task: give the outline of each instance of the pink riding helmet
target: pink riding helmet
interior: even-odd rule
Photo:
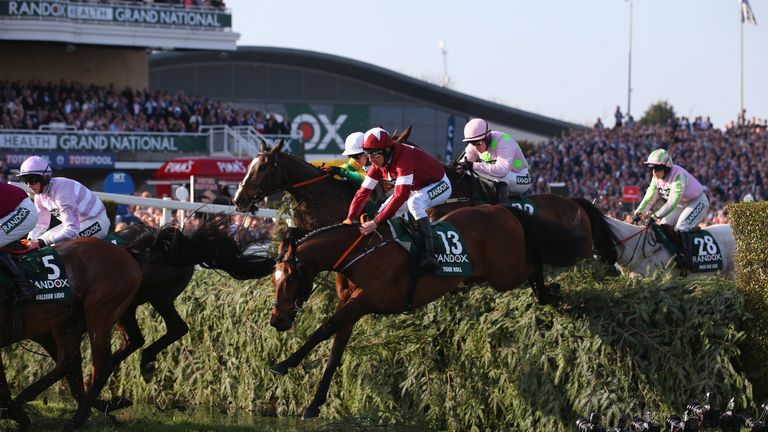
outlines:
[[[467,123],[464,128],[464,137],[463,142],[469,142],[479,140],[485,138],[488,133],[490,133],[490,128],[488,122],[482,119],[478,118],[474,118]]]

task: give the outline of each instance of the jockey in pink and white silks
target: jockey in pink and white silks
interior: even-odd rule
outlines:
[[[491,130],[487,121],[479,118],[469,120],[464,129],[464,142],[468,143],[465,149],[465,154],[460,164],[460,168],[465,170],[471,168],[478,176],[496,184],[499,201],[505,200],[509,194],[522,195],[531,188],[531,180],[528,170],[528,164],[519,145],[509,134]]]
[[[33,203],[24,190],[16,186],[0,182],[0,246],[6,246],[13,242],[25,238],[37,222],[38,215]],[[8,270],[16,286],[16,302],[25,301],[34,297],[35,289],[26,278],[23,272],[9,253],[0,249],[0,264]]]
[[[663,149],[657,149],[652,152],[645,163],[650,167],[652,174],[652,179],[643,199],[634,213],[636,218],[661,197],[667,202],[650,215],[655,219],[661,219],[663,223],[674,226],[675,230],[680,232],[689,231],[697,227],[704,218],[709,207],[709,203],[701,183],[686,170],[678,165],[673,164],[672,159],[667,150]]]
[[[30,248],[42,247],[80,237],[89,237],[104,238],[109,232],[110,222],[103,204],[90,190],[77,181],[61,177],[51,178],[52,171],[48,162],[44,159],[33,155],[22,163],[19,175],[22,181],[27,184],[35,195],[34,203],[38,213],[38,221],[35,227],[29,234],[29,240],[37,240],[30,243]],[[48,230],[52,214],[60,220],[62,224]]]

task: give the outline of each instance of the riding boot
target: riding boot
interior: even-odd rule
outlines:
[[[11,255],[5,252],[0,252],[0,261],[10,272],[12,280],[15,282],[16,288],[16,302],[26,302],[34,298],[37,290],[28,280]]]
[[[497,204],[501,204],[503,205],[508,203],[509,197],[508,188],[508,184],[504,181],[495,183],[497,198]]]
[[[674,257],[674,261],[677,267],[683,269],[689,269],[692,267],[688,259],[687,260],[686,242],[688,239],[687,232],[676,231],[676,240],[677,252]]]
[[[439,264],[437,261],[434,250],[433,238],[431,228],[431,224],[428,217],[426,217],[416,220],[418,228],[421,233],[421,239],[423,242],[422,247],[423,255],[419,265],[425,269],[433,270],[438,268]]]

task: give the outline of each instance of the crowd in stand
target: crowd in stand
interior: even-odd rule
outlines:
[[[37,129],[42,125],[73,127],[78,130],[102,131],[161,132],[197,132],[199,127],[205,125],[251,126],[263,134],[289,134],[291,130],[288,116],[235,107],[230,104],[208,98],[187,96],[182,92],[150,91],[127,88],[119,90],[112,85],[105,87],[74,82],[44,83],[40,81],[20,82],[0,81],[0,129]]]
[[[768,150],[768,120],[754,119],[747,121],[742,118],[720,129],[714,128],[708,118],[698,117],[692,121],[685,117],[678,118],[663,126],[643,126],[623,123],[617,116],[616,127],[609,129],[599,126],[588,130],[572,131],[529,150],[528,158],[535,181],[531,193],[547,192],[549,182],[564,182],[572,196],[580,196],[596,199],[602,208],[609,209],[614,217],[626,217],[628,213],[620,211],[624,186],[639,186],[641,197],[650,181],[650,175],[643,163],[650,152],[658,148],[668,148],[675,163],[690,171],[707,189],[710,209],[706,219],[706,224],[727,222],[726,204],[743,200],[748,194],[756,200],[764,200],[768,195],[768,165],[761,162]]]

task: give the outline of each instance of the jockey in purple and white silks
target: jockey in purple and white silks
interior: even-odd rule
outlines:
[[[491,130],[487,121],[479,118],[469,120],[464,129],[464,137],[463,141],[468,143],[465,149],[465,154],[460,164],[460,169],[466,170],[470,168],[479,176],[496,184],[500,202],[507,199],[508,194],[520,195],[528,191],[531,186],[531,179],[528,172],[528,164],[519,145],[509,134]]]
[[[37,240],[30,243],[30,248],[42,247],[80,237],[89,237],[104,238],[109,232],[110,222],[103,204],[90,190],[77,181],[61,177],[51,178],[52,171],[48,162],[44,159],[36,156],[32,156],[23,162],[20,170],[19,177],[35,194],[34,204],[38,212],[38,221],[35,227],[29,234],[29,240]],[[60,220],[62,224],[48,230],[52,214]]]
[[[667,150],[663,149],[657,149],[652,152],[644,163],[650,167],[652,174],[652,179],[643,199],[634,213],[634,218],[638,220],[640,214],[661,197],[667,202],[650,215],[654,220],[661,219],[663,223],[674,226],[675,230],[681,232],[689,231],[697,227],[704,218],[709,207],[709,203],[701,183],[687,171],[678,165],[673,164],[672,159]]]

